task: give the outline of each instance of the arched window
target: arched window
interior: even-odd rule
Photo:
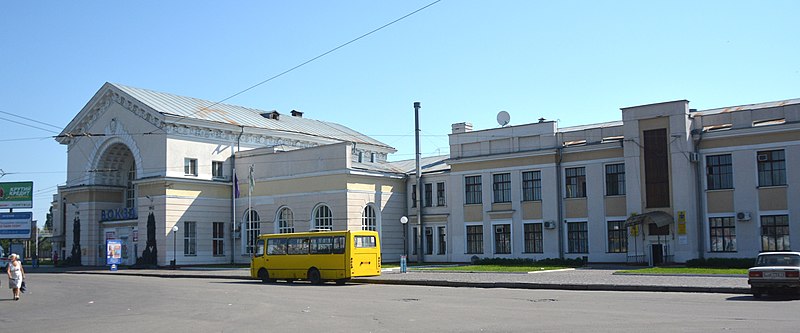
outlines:
[[[135,188],[133,182],[136,178],[136,171],[135,166],[133,163],[127,173],[125,196],[126,208],[133,208],[135,204],[136,196]]]
[[[246,247],[245,252],[249,254],[253,253],[255,243],[260,232],[260,220],[259,215],[255,210],[250,210],[245,215],[245,220],[244,229],[246,232]]]
[[[364,230],[377,231],[377,220],[375,210],[372,205],[367,205],[364,209],[362,215],[362,220],[361,229]]]
[[[314,214],[314,230],[332,230],[333,222],[332,213],[329,207],[323,204],[321,204],[315,209]]]
[[[278,217],[278,233],[291,233],[295,232],[293,214],[292,210],[287,207],[284,207],[279,210]]]

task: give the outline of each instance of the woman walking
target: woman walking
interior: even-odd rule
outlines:
[[[14,300],[19,300],[20,296],[20,288],[25,277],[25,274],[21,263],[18,259],[19,255],[12,253],[9,257],[10,261],[11,260],[7,266],[7,273],[9,280],[9,288],[12,289],[13,297]]]

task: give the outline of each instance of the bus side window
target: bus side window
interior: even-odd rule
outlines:
[[[345,237],[343,236],[336,236],[334,237],[333,238],[333,245],[332,252],[335,254],[344,254],[345,252]]]
[[[259,239],[256,244],[256,249],[255,256],[262,256],[265,254],[264,239]]]
[[[333,241],[332,237],[311,237],[311,254],[328,254],[332,253]]]
[[[286,255],[286,238],[272,238],[267,240],[267,255]]]

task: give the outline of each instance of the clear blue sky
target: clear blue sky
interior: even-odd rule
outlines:
[[[800,97],[800,1],[477,1],[445,0],[300,68],[231,99],[227,103],[283,112],[295,109],[306,112],[306,117],[340,123],[398,148],[392,160],[414,158],[413,101],[421,102],[422,153],[426,156],[448,153],[448,135],[452,123],[468,121],[477,129],[497,128],[496,114],[503,109],[511,114],[511,125],[535,122],[537,118],[557,119],[561,127],[620,120],[618,108],[688,98],[692,108],[704,109]],[[374,1],[317,1],[0,1],[0,111],[34,119],[57,128],[0,113],[0,168],[9,173],[0,182],[34,180],[34,218],[42,224],[56,186],[66,181],[66,149],[51,137],[67,124],[106,81],[215,101],[219,101],[422,7],[434,0]]]

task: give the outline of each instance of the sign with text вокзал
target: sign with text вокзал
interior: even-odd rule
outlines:
[[[0,239],[31,239],[32,212],[15,212],[13,213],[0,213]]]
[[[28,208],[32,208],[33,204],[32,195],[33,182],[4,182],[0,183],[0,209]]]

